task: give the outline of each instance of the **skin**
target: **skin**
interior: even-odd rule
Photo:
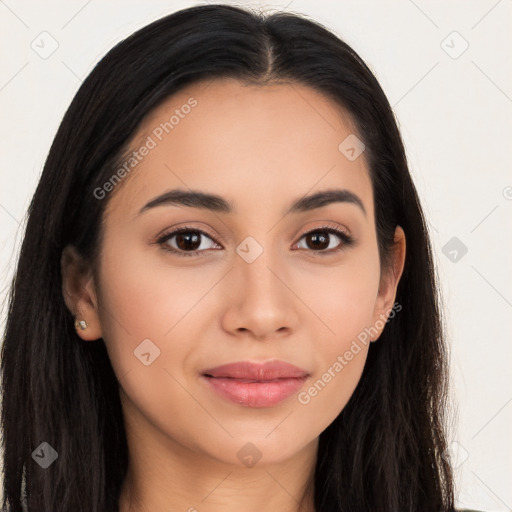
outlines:
[[[130,455],[128,475],[121,495],[120,511],[258,512],[262,510],[313,511],[313,479],[319,435],[342,411],[360,379],[370,344],[366,344],[306,405],[294,395],[274,407],[252,408],[228,402],[210,390],[198,377],[202,370],[234,361],[281,359],[307,370],[311,375],[300,391],[308,390],[349,348],[358,335],[392,310],[405,259],[404,231],[397,226],[392,267],[382,270],[379,263],[372,190],[364,155],[350,162],[337,148],[341,141],[356,132],[348,115],[338,105],[307,86],[280,84],[262,86],[244,85],[231,79],[195,83],[169,99],[147,117],[134,138],[132,147],[137,150],[152,131],[192,96],[199,103],[161,140],[112,193],[105,216],[103,245],[99,268],[90,268],[70,245],[62,256],[63,290],[68,308],[90,326],[77,334],[85,341],[104,340],[119,383]],[[230,214],[165,204],[138,214],[139,209],[153,198],[173,188],[196,189],[220,195],[233,203],[236,212]],[[328,188],[346,188],[359,196],[368,215],[351,202],[335,203],[307,212],[282,215],[295,199]],[[161,233],[186,225],[212,234],[201,238],[200,256],[173,255],[154,242]],[[322,228],[325,222],[349,231],[356,243],[330,255],[316,254],[307,232]],[[264,249],[261,255],[250,264],[237,254],[236,248],[249,235]],[[147,367],[134,356],[134,350],[147,338],[159,348],[161,354]],[[261,460],[249,468],[236,455],[249,442],[261,453]],[[331,233],[323,253],[344,242]],[[177,249],[176,237],[165,243]]]

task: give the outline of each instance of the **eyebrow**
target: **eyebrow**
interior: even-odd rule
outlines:
[[[190,207],[208,210],[213,212],[230,214],[236,212],[233,204],[219,195],[193,190],[174,189],[156,197],[151,200],[139,210],[138,215],[154,207],[166,205],[173,205]],[[367,213],[362,201],[357,195],[350,191],[345,189],[329,189],[306,196],[300,198],[294,201],[291,205],[283,214],[286,215],[293,213],[300,213],[327,206],[333,203],[346,203],[353,204],[359,207],[366,217]]]

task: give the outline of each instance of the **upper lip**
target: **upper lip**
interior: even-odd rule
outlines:
[[[243,379],[262,380],[260,381],[288,378],[301,378],[306,377],[310,374],[305,370],[286,362],[277,360],[271,360],[273,361],[259,362],[243,361],[226,364],[205,370],[202,373],[207,376],[218,378],[228,378]]]

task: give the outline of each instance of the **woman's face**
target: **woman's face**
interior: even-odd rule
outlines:
[[[244,86],[232,79],[195,83],[166,101],[145,120],[131,144],[132,159],[127,161],[119,188],[107,183],[97,200],[108,200],[100,265],[85,287],[91,296],[78,305],[90,327],[79,334],[85,339],[104,338],[120,387],[126,423],[141,439],[180,453],[194,453],[233,465],[268,464],[283,460],[312,445],[345,406],[360,379],[371,338],[378,338],[392,307],[405,253],[402,237],[396,274],[381,273],[375,228],[372,188],[363,150],[348,116],[335,104],[310,88],[300,85]],[[307,376],[301,379],[281,368],[282,373],[260,373],[260,382],[244,382],[240,374],[218,371],[216,379],[203,375],[208,369],[236,362],[260,363],[277,360],[296,366]],[[193,191],[222,198],[182,203],[156,199],[178,189],[185,194]],[[338,192],[337,200],[307,200],[326,190]],[[185,227],[188,232],[168,237],[174,230]]]

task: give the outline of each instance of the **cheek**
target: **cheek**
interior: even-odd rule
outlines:
[[[206,269],[177,267],[165,263],[165,258],[150,258],[142,251],[123,254],[122,258],[116,258],[113,250],[105,250],[99,278],[102,285],[98,298],[100,306],[100,320],[106,345],[115,371],[119,379],[130,370],[139,370],[144,365],[139,356],[150,353],[145,359],[154,360],[150,367],[162,372],[164,368],[177,368],[194,348],[190,341],[193,337],[193,330],[204,314],[205,301],[201,300],[214,286],[218,278]],[[162,389],[157,382],[153,382],[152,386]],[[172,343],[172,351],[167,350]]]
[[[315,346],[316,371],[308,386],[298,395],[298,401],[309,413],[309,418],[314,418],[322,424],[316,428],[324,429],[339,415],[353,394],[362,374],[370,344],[370,337],[366,329],[370,327],[377,289],[376,281],[369,275],[359,276],[353,273],[347,273],[338,281],[332,280],[329,285],[317,288],[315,295],[315,303],[312,307],[321,312],[321,319],[328,328],[322,328],[323,335],[316,335]]]
[[[131,251],[118,260],[113,255],[113,251],[105,254],[102,266],[102,298],[105,311],[104,320],[107,325],[114,323],[121,324],[135,337],[154,335],[159,338],[163,338],[184,318],[194,314],[196,310],[201,308],[200,300],[212,287],[218,279],[207,267],[179,266],[177,258],[166,261],[166,254],[159,254],[155,258],[158,248],[150,251]],[[108,312],[115,312],[115,319]]]
[[[328,279],[316,272],[315,279],[306,279],[302,286],[304,290],[314,290],[308,296],[310,309],[318,313],[321,324],[316,333],[316,372],[311,382],[298,396],[298,402],[310,411],[311,417],[321,418],[322,425],[325,429],[342,410],[352,395],[360,379],[365,363],[370,344],[370,335],[368,330],[371,326],[379,282],[379,260],[370,253],[340,267],[335,271],[329,268]]]
[[[320,321],[318,333],[322,336],[322,347],[331,355],[335,352],[344,349],[346,343],[358,336],[365,328],[371,325],[378,293],[380,272],[378,257],[370,252],[364,254],[352,255],[337,267],[325,268],[313,268],[306,270],[301,269],[300,276],[296,282],[300,284],[301,296],[305,298],[304,302]]]
[[[116,259],[111,252],[105,251],[101,269],[100,318],[104,339],[112,366],[119,382],[125,407],[130,418],[138,418],[141,414],[164,430],[175,424],[186,424],[188,420],[183,418],[184,413],[191,410],[195,403],[188,392],[187,362],[197,348],[193,342],[197,337],[197,327],[200,317],[204,315],[204,302],[200,299],[214,286],[216,279],[204,272],[196,270],[172,267],[156,261],[135,252]]]
[[[352,395],[360,379],[365,363],[368,350],[368,344],[356,343],[349,343],[328,357],[329,362],[320,370],[303,390],[297,395],[298,401],[307,413],[307,421],[319,423],[316,427],[318,431],[322,431],[340,414]]]

